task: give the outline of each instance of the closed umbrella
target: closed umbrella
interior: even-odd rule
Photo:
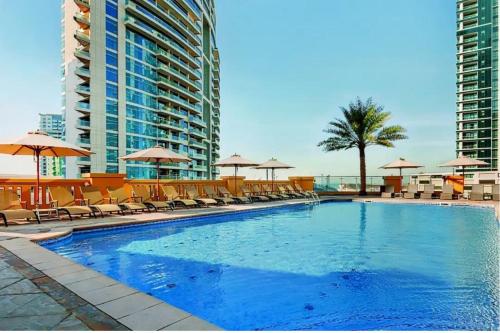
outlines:
[[[36,159],[37,173],[37,186],[35,192],[35,200],[36,206],[38,206],[39,200],[39,191],[40,181],[39,162],[40,156],[57,157],[66,157],[70,156],[85,157],[90,156],[91,152],[87,150],[48,135],[47,133],[38,130],[33,132],[29,132],[25,135],[15,140],[0,142],[0,153],[14,155],[34,155]]]
[[[451,160],[439,166],[442,167],[449,167],[458,168],[462,167],[462,175],[464,179],[464,184],[465,182],[465,167],[474,166],[485,166],[489,165],[488,163],[483,161],[467,157],[460,155],[457,159]]]
[[[228,158],[225,159],[220,161],[213,164],[214,166],[225,167],[234,167],[234,193],[237,193],[236,185],[236,181],[237,173],[239,167],[247,167],[256,166],[259,164],[244,158],[237,154],[234,154]]]
[[[271,158],[271,159],[255,167],[255,169],[262,169],[271,170],[272,182],[272,191],[274,191],[274,187],[275,171],[277,169],[288,169],[293,168],[295,167],[286,164],[279,161],[275,158]]]
[[[127,160],[142,161],[147,162],[151,162],[156,164],[157,172],[157,198],[159,201],[160,186],[159,182],[160,178],[160,163],[169,163],[188,162],[192,160],[189,157],[176,153],[164,147],[158,145],[154,147],[138,151],[122,157],[119,159]]]
[[[399,169],[399,175],[402,183],[402,169],[411,169],[423,167],[424,166],[405,160],[404,158],[400,158],[396,160],[380,167],[380,168],[385,169]]]

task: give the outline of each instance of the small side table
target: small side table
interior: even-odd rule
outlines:
[[[35,212],[40,220],[45,220],[60,219],[59,214],[57,209],[53,208],[47,208],[45,209],[36,209]]]

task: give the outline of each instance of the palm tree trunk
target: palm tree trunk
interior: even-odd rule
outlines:
[[[359,147],[360,168],[361,187],[360,190],[359,195],[361,196],[365,196],[367,195],[366,188],[366,164],[365,151],[365,147]]]

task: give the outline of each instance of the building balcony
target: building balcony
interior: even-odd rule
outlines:
[[[170,76],[172,76],[180,81],[185,84],[197,91],[201,90],[201,82],[193,80],[192,78],[185,74],[180,71],[174,67],[165,65],[166,64],[160,63],[158,65],[158,72],[165,75]]]
[[[191,136],[195,136],[196,137],[205,139],[207,136],[206,132],[196,128],[191,127],[190,129],[189,127],[189,132]]]
[[[90,9],[90,1],[88,0],[74,0],[75,2],[78,6],[80,10],[84,12],[88,12]]]
[[[190,140],[188,144],[190,148],[191,147],[201,149],[206,149],[206,148],[205,144],[201,141]]]
[[[76,127],[80,129],[86,130],[90,130],[90,120],[83,119],[79,118],[81,119],[78,119]]]
[[[160,60],[165,61],[168,63],[173,63],[181,68],[191,75],[191,77],[195,78],[196,79],[201,79],[202,75],[200,70],[192,68],[189,64],[177,56],[164,50],[160,48],[157,51],[157,56]]]
[[[188,155],[190,158],[198,160],[203,160],[203,161],[207,160],[207,155],[203,154],[196,153],[190,152]]]
[[[90,96],[90,87],[85,85],[78,85],[75,89],[76,92],[81,95],[86,97]]]
[[[90,33],[88,30],[78,29],[75,33],[74,37],[79,41],[82,45],[87,46],[90,44]]]
[[[193,92],[184,87],[177,83],[162,76],[158,76],[158,86],[162,88],[172,89],[189,100],[193,100],[195,102],[200,102],[202,97],[200,93]]]
[[[179,106],[198,113],[201,113],[202,111],[201,105],[192,103],[180,97],[170,93],[160,90],[158,96],[159,100],[163,100],[169,102],[171,102]]]
[[[86,114],[90,113],[91,109],[90,107],[90,103],[86,102],[77,102],[75,105],[75,110]]]
[[[75,69],[75,74],[81,78],[85,80],[91,79],[90,78],[90,70],[84,67],[79,67]]]
[[[167,128],[178,132],[187,131],[187,128],[182,127],[180,123],[172,121],[170,121],[166,119],[161,119],[160,117],[157,122],[158,126],[161,127]]]
[[[194,124],[201,127],[205,128],[207,127],[206,124],[201,117],[196,117],[191,115],[190,117],[189,115],[189,120],[190,124]]]
[[[82,49],[77,49],[74,51],[74,55],[81,61],[85,63],[88,63],[90,60],[90,55],[89,51]]]
[[[82,29],[88,29],[90,26],[90,17],[88,11],[87,13],[77,12],[74,16],[75,21],[79,24]]]
[[[170,7],[172,15],[173,15],[184,22],[189,25],[194,29],[197,30],[201,29],[201,27],[198,23],[197,21],[200,21],[200,18],[195,14],[191,16],[185,13],[183,9],[179,7],[179,5],[175,2],[171,0],[166,0],[165,3]]]
[[[90,146],[91,142],[90,144],[90,138],[84,137],[80,137],[77,142],[78,145],[81,146]]]
[[[186,111],[182,111],[169,107],[162,107],[158,109],[158,111],[160,114],[164,114],[172,117],[176,119],[185,119],[188,117],[188,113]]]

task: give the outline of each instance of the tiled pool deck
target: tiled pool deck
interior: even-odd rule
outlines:
[[[253,210],[304,203],[303,199],[286,201],[183,210],[109,217],[94,219],[84,219],[44,222],[40,225],[12,225],[7,228],[0,226],[0,330],[174,330],[219,330],[219,328],[184,311],[174,307],[79,264],[73,262],[38,245],[34,241],[60,237],[69,234],[74,230],[79,230],[135,224],[197,216]],[[450,201],[367,198],[357,198],[353,200],[377,202],[478,205],[496,208],[497,216],[500,216],[500,204],[491,202]]]

